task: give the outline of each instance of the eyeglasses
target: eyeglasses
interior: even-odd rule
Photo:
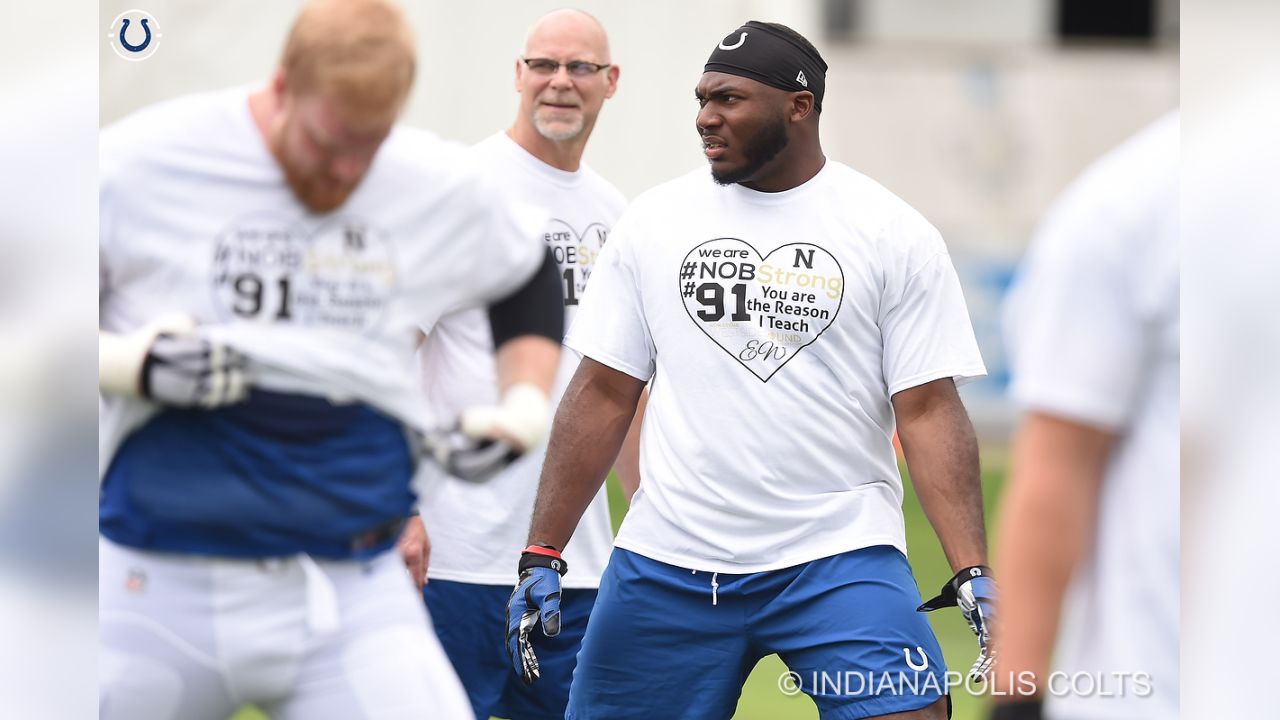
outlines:
[[[563,63],[547,58],[522,58],[525,65],[536,74],[549,76],[556,74],[562,65],[566,68],[570,76],[578,78],[585,78],[596,74],[605,69],[609,68],[612,64],[601,64],[580,60],[573,60]]]

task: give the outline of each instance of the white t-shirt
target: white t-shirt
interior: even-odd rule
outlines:
[[[533,505],[546,448],[545,440],[488,483],[471,483],[443,476],[425,488],[421,510],[433,542],[429,577],[461,582],[510,585],[520,550],[526,545]],[[619,191],[587,166],[571,173],[550,166],[525,151],[503,132],[480,142],[473,150],[506,196],[542,206],[552,216],[546,227],[528,239],[533,248],[551,248],[564,283],[566,327],[570,324],[610,229],[627,203]],[[420,353],[422,383],[432,412],[441,421],[453,420],[468,407],[497,402],[497,393],[492,338],[486,314],[481,310],[465,310],[446,317],[433,329]],[[602,488],[588,507],[565,553],[570,569],[562,582],[566,588],[597,588],[612,548],[613,536],[606,491]],[[552,397],[552,415],[580,360],[578,354],[565,348]]]
[[[1045,412],[1112,431],[1119,435],[1103,477],[1095,542],[1067,592],[1054,669],[1069,673],[1150,673],[1152,697],[1051,697],[1047,714],[1054,718],[1178,717],[1179,595],[1179,278],[1178,256],[1179,122],[1175,114],[1166,117],[1092,166],[1051,209],[1032,243],[1006,305],[1006,341],[1013,369],[1012,397],[1025,409]]]
[[[717,186],[704,167],[643,194],[623,213],[600,259],[566,343],[584,355],[642,380],[654,379],[641,433],[641,483],[615,544],[656,560],[692,569],[736,573],[777,569],[867,546],[887,543],[905,551],[902,488],[891,440],[895,425],[891,394],[946,376],[962,381],[985,374],[959,285],[941,236],[918,213],[874,181],[831,160],[806,184],[781,193],[758,193],[738,185]]]
[[[246,88],[183,97],[148,107],[103,130],[100,145],[100,328],[117,334],[132,331],[164,313],[181,312],[194,316],[205,332],[248,355],[253,384],[266,389],[365,402],[407,423],[427,425],[415,393],[414,354],[419,332],[446,313],[495,300],[521,286],[541,264],[541,251],[526,239],[546,222],[543,212],[532,206],[497,204],[500,196],[466,159],[467,148],[443,142],[428,132],[397,127],[382,146],[365,178],[341,209],[317,217],[296,201],[253,121]],[[139,399],[111,395],[100,403],[100,466],[104,472],[121,439],[149,416],[155,406]]]

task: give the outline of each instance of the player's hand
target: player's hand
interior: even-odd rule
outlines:
[[[414,515],[408,519],[397,543],[397,547],[416,587],[421,590],[426,581],[426,577],[431,549],[430,539],[420,515]]]
[[[247,359],[239,353],[217,342],[192,334],[176,334],[162,333],[156,337],[148,351],[142,366],[140,388],[142,396],[162,404],[179,407],[197,407],[211,409],[239,402],[248,397]]]
[[[519,565],[519,580],[509,599],[506,612],[506,644],[509,657],[516,673],[527,686],[540,677],[539,664],[531,643],[530,634],[540,621],[543,633],[550,638],[560,633],[561,578],[567,570],[567,564],[553,548],[531,546],[522,553]]]
[[[241,401],[248,395],[247,359],[232,349],[198,335],[195,320],[188,316],[177,314],[162,316],[135,331],[125,334],[99,332],[99,386],[102,392],[143,397],[171,406],[214,408]]]
[[[468,436],[480,440],[486,439],[506,442],[513,449],[519,452],[527,451],[541,442],[549,427],[550,406],[547,394],[540,388],[530,383],[517,383],[506,389],[499,406],[473,407],[463,412],[460,421],[460,430]]]
[[[486,482],[519,458],[522,454],[505,441],[490,439],[480,439],[469,436],[457,427],[427,432],[423,437],[424,448],[434,461],[450,475],[469,482]]]
[[[496,475],[541,441],[547,430],[550,407],[546,393],[532,384],[518,383],[508,389],[500,405],[469,408],[462,415],[456,426],[426,434],[425,447],[438,464],[452,476],[471,482],[484,482]]]
[[[996,655],[990,634],[995,621],[995,604],[998,593],[990,568],[982,565],[963,569],[944,585],[939,595],[921,605],[917,610],[927,612],[946,607],[958,606],[973,632],[978,636],[979,654],[969,672],[969,678],[974,681],[986,681],[994,664]]]

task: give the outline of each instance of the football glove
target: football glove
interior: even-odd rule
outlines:
[[[457,426],[449,428],[427,432],[423,438],[424,448],[434,461],[450,475],[469,482],[486,482],[522,455],[509,443],[503,440],[470,437]]]
[[[516,383],[509,387],[503,395],[499,406],[469,408],[463,412],[460,422],[461,431],[471,437],[479,439],[499,439],[510,443],[511,447],[523,452],[537,445],[547,432],[551,408],[546,392],[532,383]]]
[[[163,405],[211,409],[238,402],[246,398],[249,391],[246,358],[232,349],[197,334],[194,321],[189,316],[165,316],[132,333],[122,335],[103,332],[99,333],[99,386],[104,392],[145,397]]]
[[[530,383],[517,383],[508,388],[500,405],[468,408],[455,426],[427,433],[425,440],[426,448],[437,463],[453,476],[471,482],[484,482],[496,475],[541,441],[547,430],[550,406],[546,393]]]
[[[561,630],[560,602],[561,598],[561,578],[567,570],[567,565],[554,548],[543,546],[530,546],[521,554],[518,582],[509,599],[506,611],[506,648],[514,670],[524,684],[529,685],[540,677],[539,663],[533,649],[530,635],[541,620],[543,634],[554,638]]]
[[[975,681],[985,681],[991,672],[995,659],[995,650],[991,640],[991,629],[995,619],[995,603],[998,593],[990,568],[983,566],[972,566],[961,570],[945,584],[937,596],[919,606],[918,611],[929,612],[946,607],[958,606],[970,627],[978,638],[979,654],[969,672],[969,679]]]

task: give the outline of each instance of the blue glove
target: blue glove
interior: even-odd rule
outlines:
[[[512,665],[524,684],[529,685],[540,677],[540,668],[529,637],[532,631],[541,619],[543,633],[550,638],[559,635],[560,629],[561,576],[567,571],[567,565],[555,549],[543,546],[530,546],[520,557],[518,582],[509,599],[506,612],[506,646]]]
[[[976,681],[984,681],[991,672],[996,656],[991,640],[991,628],[995,621],[995,603],[999,592],[990,569],[985,566],[973,566],[961,570],[944,585],[938,596],[922,604],[917,611],[928,612],[946,607],[958,606],[969,625],[978,638],[980,652],[969,672],[969,679]]]

